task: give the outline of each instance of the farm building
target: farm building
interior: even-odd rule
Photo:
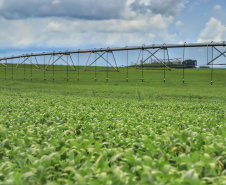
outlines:
[[[172,63],[174,64],[178,64],[176,65],[181,64],[182,64],[181,60],[177,59],[175,59],[175,61],[174,59]]]

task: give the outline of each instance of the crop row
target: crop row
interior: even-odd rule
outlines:
[[[219,102],[171,101],[148,101],[107,99],[95,97],[87,97],[61,96],[46,94],[24,94],[0,95],[1,102],[0,113],[0,184],[103,184],[204,184],[208,183],[221,184],[226,183],[226,129],[225,104]]]

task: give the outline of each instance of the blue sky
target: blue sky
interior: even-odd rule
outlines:
[[[128,0],[19,0],[0,0],[0,53],[1,57],[12,55],[49,51],[56,51],[112,47],[116,47],[133,46],[137,45],[183,43],[210,42],[212,41],[217,42],[226,40],[226,13],[225,9],[226,5],[226,0]],[[172,53],[172,57],[180,57],[180,54]],[[194,51],[187,51],[188,54]]]

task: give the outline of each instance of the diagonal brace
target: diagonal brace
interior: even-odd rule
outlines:
[[[110,53],[112,53],[113,59],[114,59],[117,70],[119,73],[118,69],[117,64],[113,51]]]
[[[36,57],[37,56],[34,56],[36,61],[36,63],[39,69],[41,68],[38,66],[38,61]]]
[[[20,57],[16,67],[17,69],[20,62],[21,58],[21,57]]]
[[[214,59],[207,63],[207,65],[209,65],[217,59],[222,56],[222,55],[226,57],[225,55],[226,51],[225,52],[221,53],[223,52],[220,52],[221,54],[214,58]]]
[[[32,64],[37,68],[39,69],[41,68],[30,60],[30,57],[26,57],[22,63],[20,63],[20,61],[21,57],[19,60],[16,67],[17,69],[19,65],[19,63],[22,64],[27,61],[28,61]]]
[[[20,63],[21,64],[22,64],[28,60],[30,58],[28,57],[23,57],[26,59],[22,60],[24,61]],[[19,60],[17,64],[16,68],[18,68],[19,64],[20,60]]]
[[[70,66],[70,67],[76,71],[76,69],[72,66],[65,60],[61,57],[63,57],[63,55],[59,56],[60,55],[57,55],[59,58],[60,59]]]
[[[85,69],[83,70],[85,70],[87,66],[89,61],[92,54],[92,52],[90,52],[90,54],[86,63]]]
[[[7,68],[8,68],[8,66],[0,61],[1,64]]]
[[[37,68],[40,69],[40,67],[34,63],[28,58],[27,60]]]
[[[137,70],[140,66],[140,65],[149,59],[150,58],[157,53],[160,49],[160,47],[158,50],[151,54],[148,58],[143,61],[142,62],[141,64],[140,64],[137,66],[136,67]],[[137,60],[137,64],[138,63],[140,56],[142,50],[140,50],[139,55]]]
[[[49,66],[51,60],[53,56],[52,54],[49,60],[45,69],[43,70],[46,70]]]
[[[102,53],[101,56],[98,52],[99,57],[94,60],[90,65],[85,67],[84,70],[85,72],[87,68],[93,64],[105,54],[106,52]]]
[[[147,51],[152,55],[161,63],[167,68],[170,70],[172,69],[169,67],[163,62],[157,58],[154,54],[155,53],[153,53],[148,50],[145,51]]]
[[[74,63],[74,62],[70,54],[69,55],[72,62],[73,66],[75,66]],[[75,71],[77,70],[75,69],[74,69]]]
[[[57,58],[51,65],[49,65],[49,62],[48,65],[45,69],[46,71],[49,67],[50,66],[51,66],[55,64],[63,55],[59,56],[61,57],[58,56],[58,60]],[[51,58],[50,59],[53,57],[51,55]],[[51,60],[49,60],[49,61],[50,61]]]
[[[96,53],[110,65],[117,71],[119,70],[116,68],[107,60],[101,55],[98,53]]]
[[[224,53],[219,50],[219,49],[214,46],[215,50],[216,50],[225,57],[226,57],[225,53],[224,55],[225,51]]]
[[[143,61],[144,62],[145,62],[150,58],[153,56],[155,57],[155,54],[161,49],[159,49],[153,53],[148,50],[145,51],[147,51],[151,54],[148,58]]]
[[[54,65],[63,55],[63,54],[60,56],[57,55],[58,57],[51,65]],[[46,71],[50,65],[49,66],[49,62],[48,65],[45,69]],[[53,57],[51,55],[51,58],[50,59]],[[50,60],[48,61],[50,62]]]

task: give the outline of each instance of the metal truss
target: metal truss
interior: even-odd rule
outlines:
[[[213,48],[214,49],[219,52],[219,55],[216,57],[211,59],[213,60],[209,61],[208,60],[208,45],[207,47],[207,65],[213,65],[213,63],[213,62],[222,56],[226,57],[225,52],[226,54],[226,51],[222,52],[217,48],[214,46],[212,46],[212,52],[213,52]],[[214,64],[215,65],[226,65],[226,64]],[[213,57],[213,53],[212,54]]]
[[[70,66],[73,71],[77,71],[76,70],[74,63],[72,59],[71,54],[90,53],[90,55],[87,61],[86,65],[84,69],[85,71],[92,65],[100,59],[102,59],[109,65],[114,68],[115,71],[118,71],[116,60],[113,52],[116,51],[121,51],[140,50],[139,57],[138,55],[138,59],[139,61],[140,53],[144,51],[149,53],[150,55],[145,59],[142,58],[142,62],[141,63],[137,68],[153,56],[158,62],[163,64],[166,69],[170,70],[170,67],[166,65],[165,60],[164,62],[157,57],[156,56],[157,52],[161,50],[167,51],[167,55],[168,53],[168,49],[171,48],[176,48],[197,47],[207,47],[207,65],[211,64],[220,57],[222,56],[226,57],[226,51],[222,52],[216,47],[222,46],[220,47],[225,47],[225,40],[224,42],[220,42],[200,43],[194,43],[188,44],[190,43],[182,44],[173,44],[147,45],[127,47],[109,48],[92,49],[84,50],[76,50],[68,51],[60,52],[62,51],[57,52],[37,53],[35,54],[31,53],[31,54],[12,56],[8,57],[0,58],[0,64],[7,68],[8,66],[7,62],[2,62],[8,60],[15,59],[19,59],[19,60],[16,66],[18,69],[19,65],[23,64],[27,61],[38,69],[40,69],[38,62],[37,57],[42,56],[50,56],[49,62],[48,63],[44,70],[48,70],[49,66],[54,65],[58,60],[62,60],[63,62],[69,66]],[[208,61],[208,47],[212,47],[213,48],[220,53],[219,54],[218,56],[214,58],[212,57],[211,61]],[[109,59],[103,56],[106,54],[110,54],[108,53],[112,54],[115,65],[115,66],[108,60]],[[95,54],[99,56],[93,61],[89,64],[89,60],[90,60],[92,54]],[[73,64],[72,66],[68,61],[68,57],[70,59]],[[63,57],[65,55],[68,56],[66,61]],[[58,56],[56,60],[54,60],[54,56]],[[150,51],[153,49],[157,49],[157,51]],[[218,64],[219,65],[226,65],[226,64]],[[33,59],[33,56],[35,60],[31,60]],[[79,64],[78,67],[79,69]]]
[[[18,65],[25,63],[27,61],[28,61],[32,64],[37,68],[40,69],[39,65],[38,67],[38,62],[36,56],[34,56],[35,60],[36,60],[36,64],[31,61],[33,60],[29,59],[33,57],[31,56],[27,56],[29,57],[24,57],[23,63],[22,61],[20,64],[20,61],[21,57],[20,57],[16,67],[17,68],[20,66]]]
[[[63,55],[79,53],[86,53],[95,52],[93,53],[100,52],[107,52],[118,51],[131,50],[135,50],[154,49],[160,49],[158,48],[165,49],[174,48],[193,47],[208,47],[215,46],[213,47],[221,46],[225,46],[225,40],[224,42],[220,42],[202,43],[194,43],[188,44],[190,43],[182,44],[173,44],[151,45],[126,47],[112,48],[103,48],[97,49],[79,50],[68,51],[60,52],[62,51],[57,52],[53,52],[30,54],[13,56],[9,57],[0,58],[0,61],[8,60],[9,59],[30,57],[34,56],[39,57],[37,56],[52,55]]]
[[[113,51],[104,51],[106,52],[101,52],[101,54],[98,52],[90,52],[90,54],[87,61],[85,66],[84,71],[88,71],[86,70],[100,59],[102,58],[105,62],[115,69],[115,71],[119,72],[118,67],[117,69],[117,64]],[[109,61],[107,56],[107,60],[105,57],[103,57],[106,53],[109,54],[107,53],[111,53],[116,67],[114,67]],[[89,60],[90,60],[92,54],[97,54],[98,56],[94,61],[89,64]]]
[[[0,61],[0,65],[1,64],[5,67],[7,68],[8,66]]]
[[[73,60],[70,54],[66,54],[67,55],[68,55],[73,65],[70,65],[68,61],[63,58],[62,58],[65,54],[60,54],[62,55],[56,54],[52,55],[51,55],[47,65],[46,66],[44,70],[46,70],[47,71],[49,67],[49,66],[53,65],[60,59],[65,63],[70,66],[73,70],[74,71],[76,71],[76,69],[75,69]],[[22,55],[24,56],[20,56],[16,66],[17,69],[19,66],[19,65],[23,64],[27,61],[28,61],[38,69],[40,69],[37,58],[36,56],[29,56],[31,55],[26,56]],[[51,63],[51,58],[52,60],[53,56],[57,56],[58,58]],[[35,59],[35,64],[32,60],[32,57],[36,58]],[[0,61],[0,63],[2,63],[5,67],[6,65]],[[22,58],[22,63],[21,61]]]
[[[166,53],[168,57],[168,61],[170,61],[168,49],[175,48],[183,48],[183,61],[185,56],[185,49],[189,47],[207,47],[207,65],[212,65],[211,74],[211,86],[213,83],[213,65],[226,65],[226,63],[218,64],[213,63],[221,57],[226,57],[226,51],[223,51],[216,47],[221,47],[225,48],[225,41],[223,42],[197,43],[189,44],[185,42],[184,44],[174,44],[150,45],[134,46],[130,47],[108,48],[93,49],[83,50],[79,50],[52,52],[21,55],[14,56],[8,57],[0,58],[0,66],[4,66],[5,70],[5,81],[7,76],[7,67],[11,68],[12,76],[13,80],[13,74],[14,65],[16,64],[16,68],[23,64],[24,74],[24,79],[25,81],[26,67],[25,65],[27,61],[29,63],[31,79],[32,81],[32,75],[33,65],[40,70],[43,65],[39,65],[37,58],[43,56],[44,58],[44,65],[43,69],[44,75],[44,82],[46,79],[45,75],[46,71],[53,71],[53,81],[54,79],[54,71],[67,71],[67,82],[68,80],[68,71],[73,71],[77,71],[78,79],[79,82],[79,57],[81,53],[89,53],[88,59],[84,68],[84,71],[88,71],[88,68],[94,64],[95,64],[95,81],[97,81],[96,66],[96,62],[101,59],[105,61],[107,65],[106,70],[100,70],[102,71],[106,71],[106,81],[108,81],[108,76],[109,66],[113,68],[113,71],[119,72],[114,52],[119,51],[127,51],[127,71],[126,69],[127,76],[126,80],[128,83],[128,67],[129,69],[128,60],[128,52],[131,50],[140,50],[137,61],[136,70],[142,65],[142,83],[144,80],[144,65],[147,60],[153,57],[162,65],[161,70],[164,70],[163,76],[164,84],[166,77],[165,70],[171,70],[171,68],[167,65],[165,61],[167,60]],[[67,66],[67,70],[60,69],[54,69],[54,64],[59,60],[63,61]],[[77,54],[78,58],[78,65],[76,70],[71,54]],[[160,51],[164,51],[164,60],[160,59],[155,55]],[[184,84],[185,80],[185,66],[183,62],[183,73],[182,79]],[[209,47],[213,48],[212,49],[212,54],[210,62],[209,60]],[[213,51],[217,51],[218,55],[214,58],[213,55]],[[96,58],[92,61],[90,61],[91,57],[94,53]],[[110,53],[112,57],[114,62],[110,62],[109,57]],[[50,56],[47,64],[46,63],[45,56]],[[148,53],[148,57],[144,58],[144,52]],[[17,63],[14,63],[12,59],[18,59]],[[49,69],[51,65],[53,69]],[[12,60],[12,63],[7,62]],[[68,69],[70,65],[70,70]],[[66,59],[63,57],[66,56]]]
[[[49,71],[48,68],[50,68],[48,67],[53,65],[60,59],[74,70],[71,71],[76,71],[76,68],[74,66],[74,62],[70,54],[66,54],[67,55],[68,55],[73,65],[70,65],[67,59],[66,61],[64,58],[62,58],[65,54],[55,54],[51,55],[51,56],[48,62],[48,63],[45,68],[44,70]],[[53,58],[53,62],[50,64],[51,60],[53,57],[53,56],[57,56],[58,57],[55,61]]]
[[[154,52],[151,52],[151,51],[147,49],[143,49],[143,50],[148,52],[150,55],[145,59],[144,60],[142,55],[142,57],[140,64],[139,63],[139,61],[142,50],[140,50],[137,61],[138,62],[136,63],[140,65],[137,65],[136,64],[135,69],[137,69],[144,64],[145,64],[145,62],[153,56],[157,61],[160,61],[158,62],[164,65],[164,67],[165,67],[169,70],[171,70],[171,68],[165,64],[165,60],[164,62],[158,58],[157,59],[156,54],[161,50],[166,50],[167,52],[168,57],[168,61],[169,61],[169,57],[168,50],[167,48],[160,48]],[[143,55],[143,53],[141,54]]]

